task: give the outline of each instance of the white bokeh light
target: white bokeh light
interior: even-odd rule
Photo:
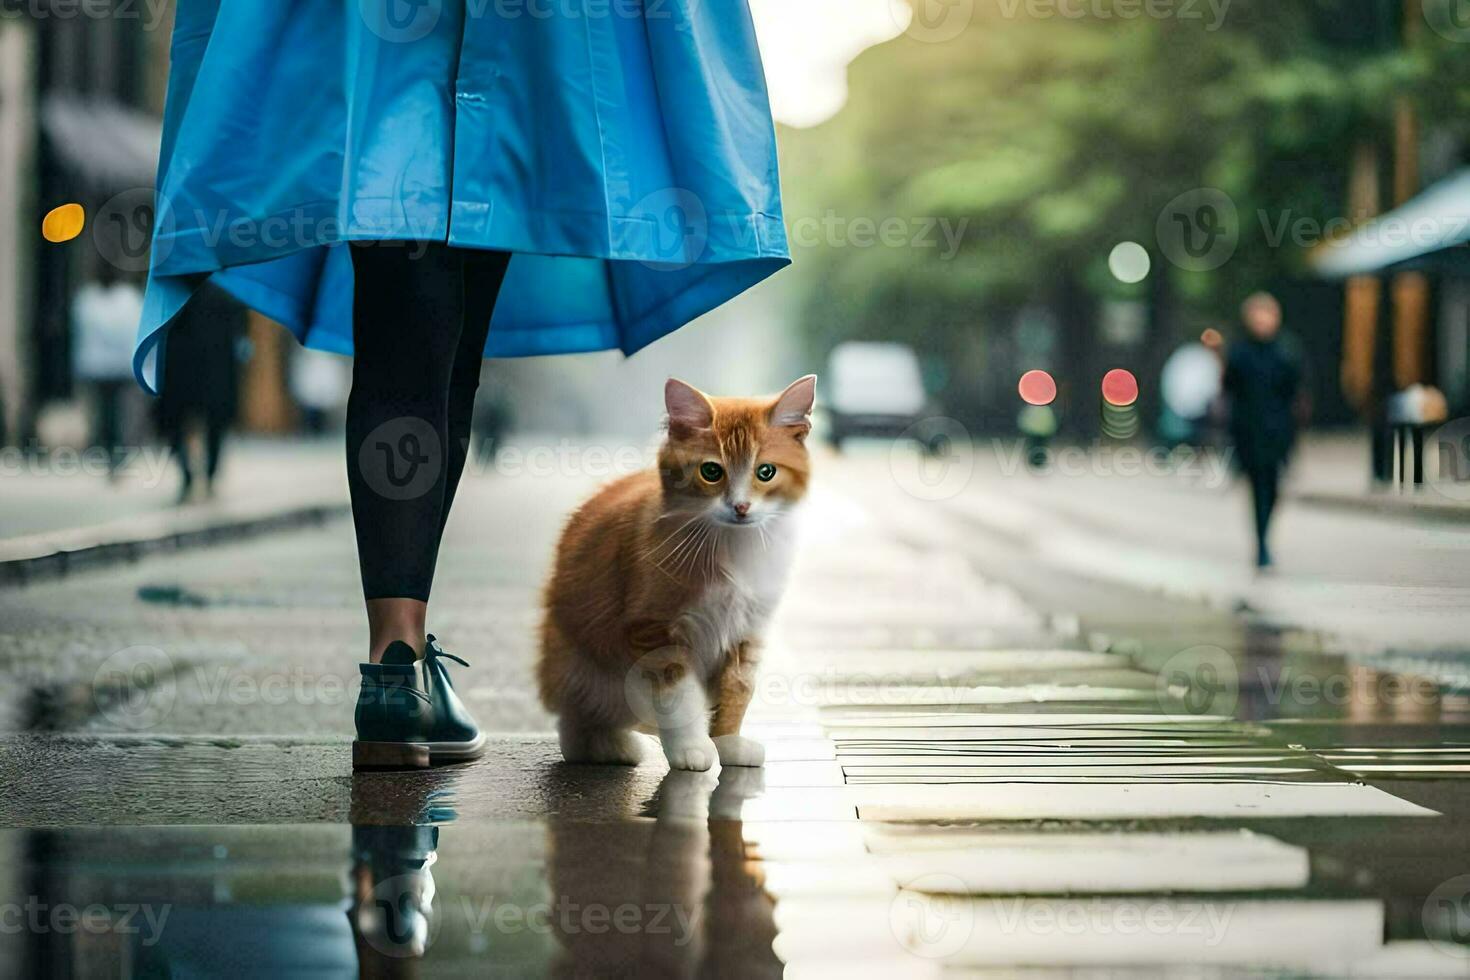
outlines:
[[[1110,254],[1108,262],[1110,271],[1120,282],[1133,284],[1143,281],[1148,275],[1151,269],[1151,260],[1146,248],[1135,242],[1128,241],[1116,245]]]
[[[751,0],[750,4],[759,37],[775,120],[797,128],[813,127],[831,118],[846,104],[848,94],[847,71],[849,64],[867,48],[897,37],[906,29],[914,14],[906,0]]]

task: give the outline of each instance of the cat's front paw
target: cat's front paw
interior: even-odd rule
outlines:
[[[671,769],[699,772],[707,771],[713,767],[719,754],[714,742],[707,737],[702,739],[683,739],[675,741],[664,740],[664,751]]]
[[[713,739],[722,766],[747,767],[763,767],[765,760],[765,750],[763,745],[755,740],[738,735],[733,734],[720,736]]]

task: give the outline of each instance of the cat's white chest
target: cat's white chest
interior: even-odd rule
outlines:
[[[767,532],[764,539],[752,531],[731,536],[719,556],[719,572],[703,590],[680,619],[683,633],[701,660],[711,668],[728,652],[744,641],[758,637],[765,628],[785,589],[794,549],[794,535],[788,525]]]

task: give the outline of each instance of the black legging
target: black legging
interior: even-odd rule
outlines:
[[[348,474],[365,598],[409,598],[428,601],[443,528],[467,460],[473,410],[488,327],[510,258],[510,253],[456,248],[438,242],[374,243],[351,246],[355,277],[353,334],[356,353],[346,423]]]
[[[1246,472],[1251,487],[1258,559],[1263,561],[1269,558],[1268,538],[1270,525],[1278,497],[1282,466],[1274,461],[1249,465]]]

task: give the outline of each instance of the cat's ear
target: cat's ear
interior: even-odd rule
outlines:
[[[770,425],[783,428],[792,427],[800,430],[796,435],[798,440],[803,439],[811,427],[811,415],[815,401],[816,375],[808,375],[792,383],[777,399],[770,412]]]
[[[713,424],[713,407],[706,395],[692,386],[675,378],[669,378],[665,387],[665,404],[671,433],[686,432],[709,429]]]

